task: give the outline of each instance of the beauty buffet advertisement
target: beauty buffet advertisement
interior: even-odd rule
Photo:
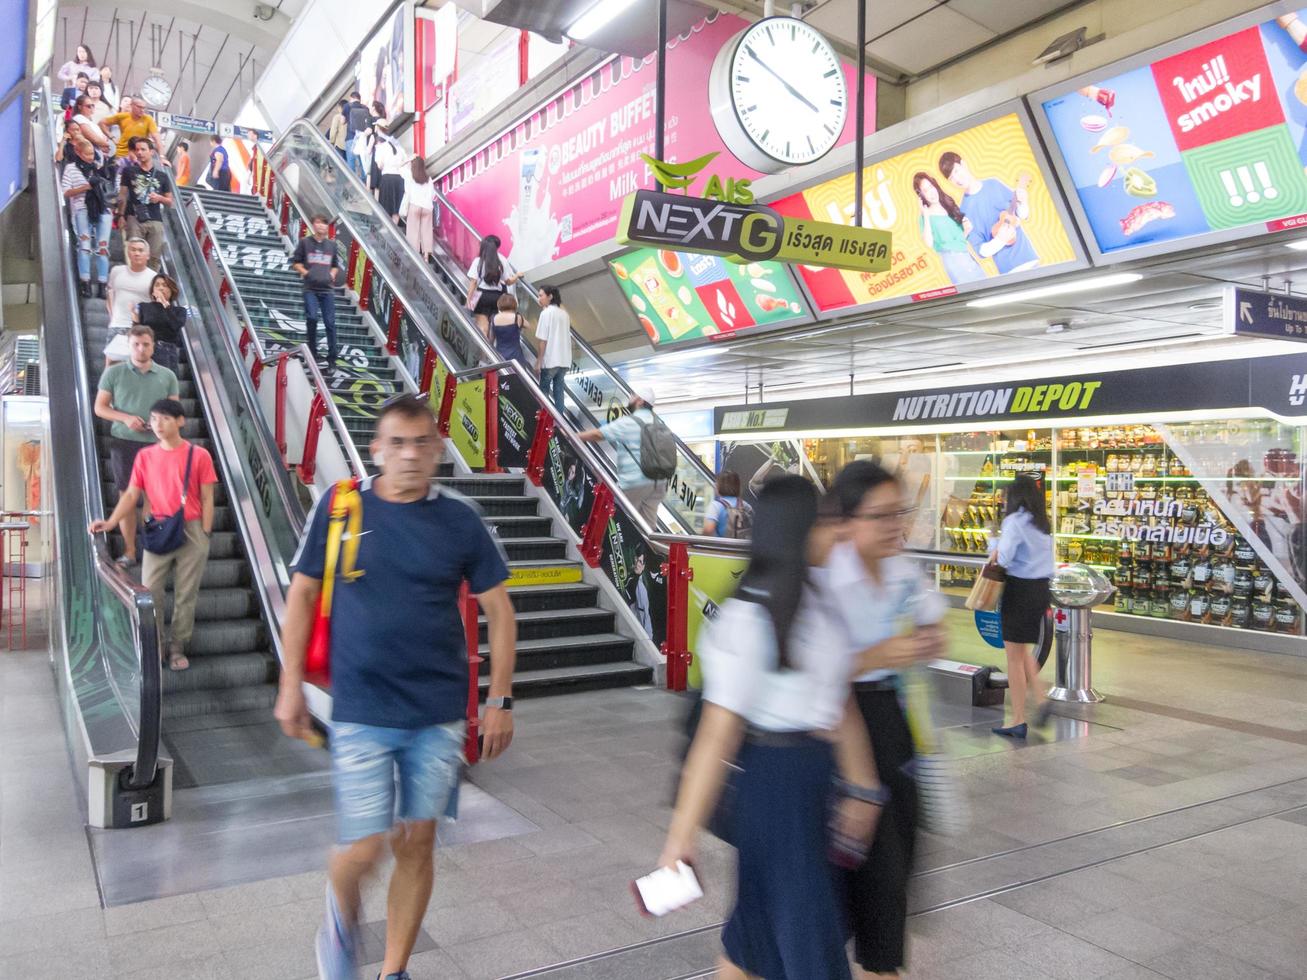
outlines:
[[[1155,252],[1199,245],[1199,237],[1246,227],[1250,235],[1307,225],[1307,10],[1284,15],[1128,71],[1108,75],[1041,102],[1047,124],[1099,252],[1111,256],[1149,245]]]
[[[807,317],[807,309],[786,265],[772,261],[738,264],[716,256],[644,247],[608,261],[620,289],[653,346],[708,339],[724,339],[745,330],[763,326],[776,326],[799,322]]]

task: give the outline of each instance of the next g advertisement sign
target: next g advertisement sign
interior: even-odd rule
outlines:
[[[1108,261],[1173,251],[1307,225],[1307,10],[1268,18],[1266,13],[1252,14],[1033,98],[1044,114],[1042,125],[1061,158],[1059,165],[1093,246]]]

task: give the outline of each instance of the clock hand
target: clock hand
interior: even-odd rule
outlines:
[[[804,104],[814,112],[819,112],[817,107],[800,93],[792,86],[772,68],[767,64],[761,60],[751,48],[746,48],[746,53],[762,67],[777,79],[786,89],[789,93]]]

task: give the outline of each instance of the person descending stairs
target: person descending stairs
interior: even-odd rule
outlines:
[[[568,557],[567,540],[554,534],[550,517],[540,513],[540,499],[530,495],[520,474],[454,475],[452,463],[441,466],[439,482],[474,501],[501,541],[514,576],[509,589],[517,613],[519,638],[514,693],[517,697],[650,683],[653,668],[634,662],[634,640],[617,631],[616,612],[600,607],[598,588],[583,583],[581,563]],[[303,344],[306,336],[300,276],[291,269],[287,240],[279,235],[262,201],[252,196],[188,187],[182,194],[200,200],[242,299],[267,352]],[[383,338],[348,298],[343,285],[335,289],[339,357],[322,372],[360,458],[367,461],[377,412],[384,399],[408,389],[385,352]],[[480,619],[480,651],[488,656],[485,621]],[[325,360],[326,336],[320,328],[317,354]],[[488,686],[488,669],[481,670],[482,694]]]

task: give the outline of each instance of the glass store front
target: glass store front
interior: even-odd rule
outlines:
[[[827,486],[841,467],[856,459],[873,458],[900,475],[915,511],[906,535],[909,547],[972,555],[986,553],[988,534],[1002,520],[1003,488],[1018,472],[1038,475],[1046,488],[1057,560],[1093,564],[1117,585],[1117,593],[1100,611],[1109,627],[1216,638],[1201,627],[1240,631],[1239,637],[1224,634],[1235,645],[1306,652],[1304,624],[1304,506],[1307,484],[1302,406],[1293,404],[1295,386],[1307,378],[1307,356],[1116,372],[1080,381],[1081,392],[1092,385],[1093,397],[1062,398],[1075,379],[1015,382],[987,389],[889,393],[818,402],[717,409],[718,439],[732,439],[739,459],[745,446],[791,445],[806,458],[801,470]],[[973,581],[974,568],[943,565],[937,571],[940,589],[962,597]],[[983,404],[980,392],[996,390],[989,418],[960,426],[955,417]],[[750,423],[778,430],[767,443],[744,437]]]

